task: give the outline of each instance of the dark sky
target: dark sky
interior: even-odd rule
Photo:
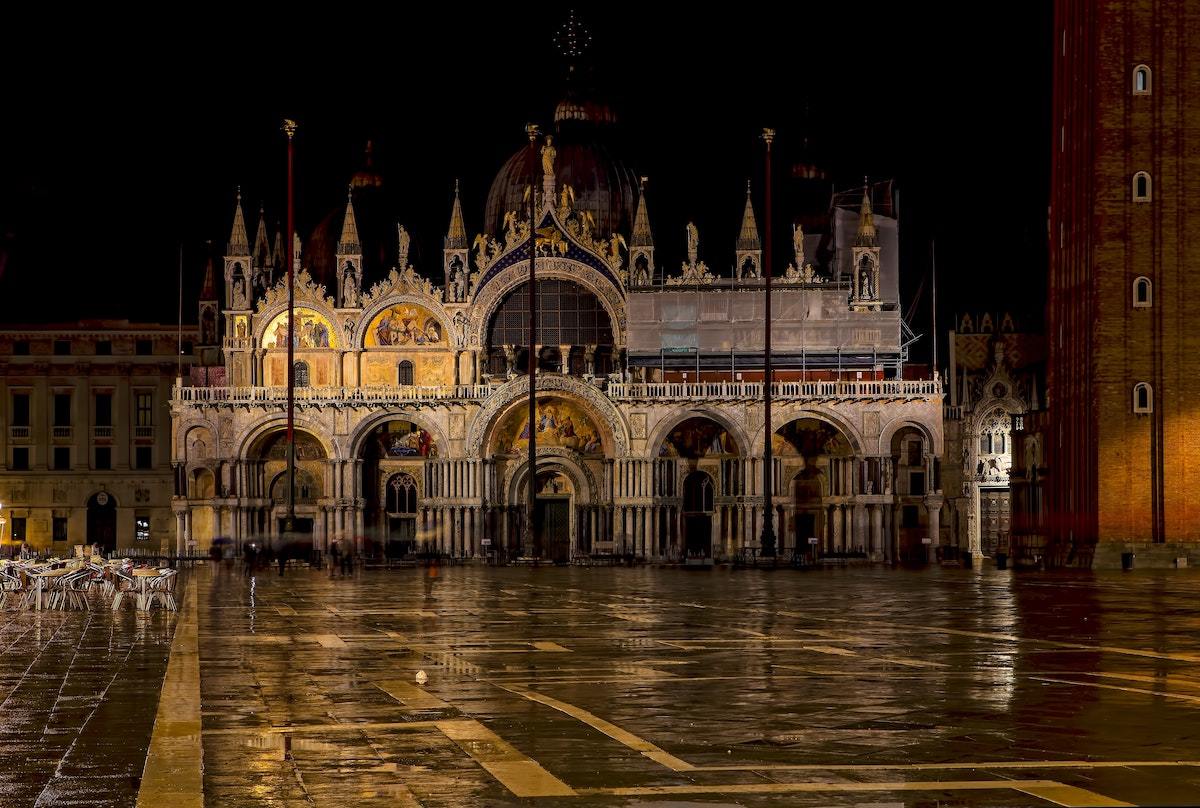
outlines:
[[[480,230],[488,184],[505,159],[524,143],[523,125],[532,119],[548,129],[567,72],[552,43],[567,7],[544,6],[522,20],[510,3],[489,9],[397,14],[287,11],[284,24],[217,9],[203,19],[163,22],[161,35],[146,36],[144,25],[101,20],[44,39],[44,20],[6,31],[10,62],[28,67],[10,74],[0,135],[0,292],[8,322],[106,316],[174,322],[178,244],[185,250],[185,318],[194,319],[206,239],[221,247],[228,237],[234,187],[242,186],[252,238],[260,199],[272,220],[283,216],[284,143],[278,124],[285,115],[298,119],[298,229],[303,233],[344,199],[346,181],[361,164],[364,141],[372,137],[390,195],[403,197],[406,222],[425,258],[417,268],[435,272],[455,177],[461,177],[468,231]],[[730,264],[747,176],[754,178],[761,226],[761,127],[776,127],[776,254],[786,256],[792,212],[780,208],[789,191],[788,164],[803,157],[823,165],[842,189],[872,178],[895,177],[901,194],[902,298],[906,306],[924,289],[913,318],[917,331],[929,331],[928,243],[937,238],[940,330],[954,311],[1012,309],[1040,324],[1045,284],[1045,224],[1049,158],[1050,4],[996,5],[951,16],[914,4],[855,3],[728,6],[722,15],[686,9],[658,17],[646,6],[580,6],[579,16],[593,33],[590,68],[621,118],[628,163],[651,178],[648,193],[661,263],[674,267],[683,254],[682,223],[695,218],[709,265]],[[913,359],[928,355],[927,339]]]

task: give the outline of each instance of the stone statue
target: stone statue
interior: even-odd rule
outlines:
[[[554,177],[554,163],[557,151],[553,145],[553,137],[548,135],[545,144],[540,151],[542,159],[543,175],[550,178]]]
[[[793,230],[793,242],[795,258],[795,267],[804,267],[805,256],[804,243],[804,234],[802,226],[794,225]]]
[[[406,268],[408,264],[408,256],[411,237],[402,224],[398,224],[398,267],[401,271]]]
[[[347,264],[344,280],[343,289],[343,307],[356,307],[359,303],[359,293],[357,273],[353,269],[352,265]]]
[[[449,290],[451,298],[454,302],[461,302],[465,297],[465,282],[463,262],[459,256],[455,255],[450,261],[449,282]]]
[[[696,264],[698,253],[698,246],[699,240],[698,231],[694,223],[690,222],[686,225],[688,263],[693,265]]]
[[[625,240],[618,232],[611,235],[610,243],[610,247],[606,257],[611,267],[620,268],[621,264],[621,248],[627,248]]]
[[[233,307],[236,309],[242,309],[246,308],[246,300],[245,283],[241,277],[234,279],[233,290]]]

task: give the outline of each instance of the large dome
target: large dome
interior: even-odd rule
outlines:
[[[555,172],[557,188],[570,185],[575,193],[575,209],[589,211],[594,218],[599,236],[616,232],[629,233],[632,228],[637,177],[613,151],[610,134],[615,118],[607,106],[569,95],[556,108],[554,144],[556,149]],[[542,173],[540,155],[531,155],[529,147],[517,151],[505,164],[492,182],[485,213],[485,225],[491,234],[500,234],[505,212],[522,208],[526,188],[533,184],[540,188]]]

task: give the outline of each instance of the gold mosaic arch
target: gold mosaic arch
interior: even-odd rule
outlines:
[[[625,298],[622,290],[597,270],[581,262],[565,258],[538,257],[534,268],[537,279],[556,279],[576,282],[595,295],[608,313],[613,330],[614,347],[623,348],[626,342]],[[488,326],[492,316],[506,296],[530,278],[528,261],[517,263],[507,267],[486,283],[472,302],[470,319],[466,326],[465,343],[472,348],[485,346]]]
[[[339,336],[335,321],[316,309],[306,306],[295,306],[294,311],[296,321],[293,331],[296,349],[303,350],[322,348],[339,348]],[[282,349],[287,347],[288,312],[285,310],[273,315],[260,332],[259,345],[264,349]]]
[[[567,474],[575,485],[578,500],[575,504],[587,505],[599,502],[603,497],[594,475],[578,455],[558,447],[538,447],[536,454],[536,471],[553,470]],[[527,458],[521,462],[509,464],[500,489],[508,502],[525,501],[515,498],[522,482],[529,479]]]
[[[361,330],[359,342],[363,348],[399,347],[408,348],[424,346],[442,348],[452,347],[454,340],[447,321],[423,302],[399,299],[384,301],[370,316],[361,318],[367,325]]]
[[[623,416],[611,401],[593,386],[572,377],[556,375],[537,376],[537,391],[539,399],[558,393],[584,404],[594,416],[593,423],[603,431],[606,427],[612,443],[611,457],[629,457],[628,427]],[[468,458],[484,458],[485,440],[492,438],[501,417],[507,415],[511,406],[528,395],[528,377],[519,377],[504,384],[491,395],[472,420],[465,444],[465,453]]]

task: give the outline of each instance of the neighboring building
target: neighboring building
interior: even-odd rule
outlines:
[[[1044,337],[1021,328],[1009,313],[982,313],[958,315],[955,329],[949,332],[949,402],[945,408],[945,459],[943,474],[948,514],[943,523],[948,530],[948,543],[958,554],[970,552],[974,558],[993,557],[999,552],[1023,560],[1023,546],[1014,550],[1011,540],[1013,487],[1025,482],[1021,464],[1014,470],[1014,427],[1022,425],[1024,417],[1040,408],[1044,388]],[[1030,462],[1027,467],[1036,475],[1038,462]]]
[[[1046,447],[1046,513],[1036,531],[1047,537],[1046,554],[1051,564],[1118,565],[1122,553],[1135,552],[1143,563],[1169,563],[1184,555],[1200,562],[1200,500],[1193,484],[1200,469],[1200,428],[1195,403],[1200,397],[1200,353],[1196,349],[1192,309],[1200,291],[1200,243],[1193,231],[1200,214],[1200,79],[1193,56],[1200,51],[1200,1],[1187,0],[1161,7],[1143,0],[1057,0],[1055,13],[1052,178],[1049,224],[1050,244],[1048,418],[1028,426]]]
[[[388,223],[394,249],[364,227],[356,206],[379,190],[381,181],[352,182],[325,287],[311,278],[305,256],[295,258],[296,525],[321,549],[334,539],[351,539],[365,553],[404,552],[422,544],[469,555],[530,553],[521,543],[528,485],[536,486],[544,554],[559,560],[595,552],[627,552],[650,558],[725,557],[758,545],[762,522],[763,249],[749,192],[742,217],[722,237],[736,244],[734,268],[713,273],[702,260],[698,230],[677,234],[686,257],[678,271],[665,270],[640,183],[610,148],[611,110],[575,93],[558,105],[554,138],[518,151],[492,183],[484,232],[470,239],[456,193],[439,267],[412,267],[407,230]],[[833,197],[819,231],[794,233],[794,256],[777,261],[774,328],[775,386],[774,428],[776,529],[782,548],[808,548],[810,536],[824,553],[859,553],[874,559],[925,558],[931,549],[921,539],[939,536],[942,384],[902,378],[910,340],[898,302],[897,225],[888,184]],[[205,545],[220,535],[241,543],[278,536],[287,492],[284,433],[288,337],[285,259],[268,245],[263,215],[252,247],[239,200],[224,262],[223,357],[218,367],[198,368],[173,398],[173,459],[180,469],[178,542]],[[538,325],[537,469],[526,468],[530,197],[534,198]]]
[[[18,539],[35,548],[67,553],[74,544],[98,544],[106,549],[174,547],[169,401],[178,370],[178,327],[117,321],[97,321],[63,325],[6,326],[0,333],[0,399],[5,423],[0,435],[4,463],[0,478],[4,546]],[[191,327],[183,335],[189,355],[197,333]]]

